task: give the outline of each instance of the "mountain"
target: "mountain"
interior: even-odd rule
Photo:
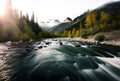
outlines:
[[[49,30],[50,26],[48,25],[44,22],[40,22],[39,24],[41,28],[41,29],[46,31]]]
[[[50,32],[55,32],[60,33],[64,31],[65,29],[69,27],[70,24],[71,26],[72,19],[68,17],[63,21],[65,22],[60,23],[57,25],[56,25],[49,29]]]
[[[48,31],[52,32],[56,32],[59,33],[63,31],[67,28],[70,23],[68,22],[63,22],[65,23],[61,23],[49,29],[51,30]]]
[[[59,20],[49,19],[50,20],[46,22],[42,21],[39,23],[39,24],[42,29],[43,30],[47,31],[54,26],[60,24],[61,22]]]
[[[69,17],[68,17],[63,21],[66,22],[72,22],[72,19]]]
[[[69,25],[69,27],[65,30],[73,32],[72,31],[74,30],[72,29],[77,30],[79,29],[80,31],[80,27],[82,30],[82,34],[88,35],[93,34],[95,34],[99,32],[105,32],[114,30],[119,29],[120,29],[120,21],[119,23],[120,19],[120,1],[115,1],[117,2],[113,2],[105,4],[93,10],[90,10],[89,12],[89,10],[85,12],[81,15],[75,18],[71,23],[71,25]],[[82,26],[82,29],[81,27]]]

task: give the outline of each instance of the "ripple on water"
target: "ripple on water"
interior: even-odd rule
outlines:
[[[17,65],[13,67],[14,74],[13,79],[13,81],[119,81],[120,79],[120,72],[119,74],[120,68],[120,62],[119,64],[120,58],[117,57],[118,52],[120,52],[120,51],[116,50],[115,49],[111,51],[109,49],[109,45],[107,48],[103,46],[91,45],[84,45],[88,47],[81,47],[83,46],[77,47],[75,47],[76,44],[83,45],[79,43],[81,42],[75,42],[65,41],[60,40],[61,41],[62,41],[62,45],[58,44],[59,40],[55,40],[56,41],[49,40],[51,43],[46,47],[40,48],[42,49],[33,50],[26,55],[25,58],[19,58],[21,60],[16,61],[15,63],[19,63]],[[42,41],[41,43],[34,44],[34,48],[35,48],[40,45],[41,45]],[[22,51],[21,53],[17,53],[21,55]],[[15,58],[16,57],[12,58],[15,59]],[[44,42],[43,43],[46,45]],[[17,56],[19,57],[19,55]],[[14,62],[13,64],[14,66]],[[18,62],[19,61],[21,62]]]

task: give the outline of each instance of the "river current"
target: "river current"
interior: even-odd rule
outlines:
[[[89,44],[75,41],[56,39],[47,39],[45,40],[36,42],[28,44],[20,44],[19,46],[15,46],[11,51],[12,51],[10,55],[10,63],[11,81],[120,81],[120,48],[119,46],[101,45],[97,45]]]

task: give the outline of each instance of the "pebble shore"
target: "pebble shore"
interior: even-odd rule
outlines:
[[[112,45],[116,46],[120,46],[120,40],[109,40],[105,41],[107,40],[100,42],[96,41],[93,39],[88,38],[90,39],[86,39],[77,37],[75,38],[65,38],[65,39],[74,41],[78,41],[90,43],[97,44],[99,43],[100,44]]]
[[[9,61],[8,60],[10,56],[10,52],[8,50],[10,49],[8,47],[2,44],[0,44],[0,81],[9,81],[10,79],[10,75],[9,77],[10,70]]]

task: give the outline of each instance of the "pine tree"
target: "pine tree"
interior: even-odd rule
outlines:
[[[35,23],[35,18],[34,13],[33,11],[31,18],[31,22]]]
[[[26,20],[29,21],[29,16],[30,15],[26,14]]]
[[[24,28],[25,33],[30,37],[28,38],[34,38],[35,36],[35,34],[32,30],[32,29],[28,24],[26,20],[23,20]]]

